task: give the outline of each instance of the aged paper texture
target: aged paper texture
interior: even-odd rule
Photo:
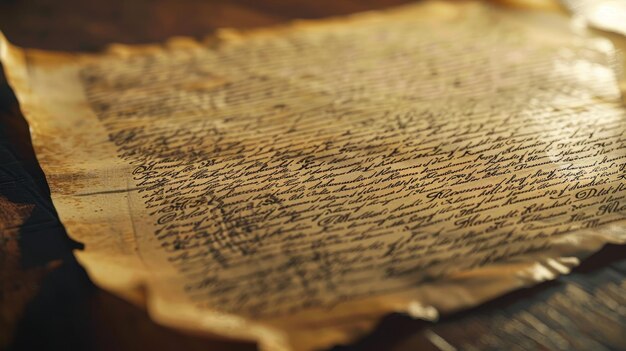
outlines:
[[[610,42],[570,33],[567,19],[551,14],[507,10],[478,3],[429,2],[388,11],[246,33],[225,31],[203,44],[182,38],[162,46],[116,47],[101,55],[62,54],[20,49],[2,42],[2,61],[31,128],[34,146],[49,183],[56,208],[70,236],[86,245],[76,255],[96,283],[146,307],[155,320],[178,328],[258,341],[262,350],[313,350],[351,341],[369,331],[384,313],[399,312],[427,319],[472,306],[512,290],[566,274],[579,260],[609,243],[623,243],[626,238],[626,116],[613,70],[617,63]]]
[[[626,2],[619,0],[561,0],[562,4],[582,21],[591,26],[599,29],[616,33],[626,36]]]

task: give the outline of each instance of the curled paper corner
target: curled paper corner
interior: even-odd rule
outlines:
[[[626,35],[626,3],[622,0],[562,0],[563,3],[573,12],[583,17],[590,27],[612,32],[622,35]]]
[[[436,308],[432,306],[424,305],[417,301],[411,301],[408,305],[406,310],[406,314],[411,317],[415,319],[420,319],[435,322],[439,320],[440,314]]]

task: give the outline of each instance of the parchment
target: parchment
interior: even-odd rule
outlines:
[[[615,77],[618,62],[609,41],[572,34],[566,18],[556,14],[509,10],[478,3],[429,2],[386,11],[243,33],[226,29],[202,44],[182,37],[161,46],[116,46],[100,55],[66,54],[19,49],[2,40],[0,52],[7,74],[30,126],[35,149],[51,189],[53,201],[70,236],[86,245],[76,255],[96,284],[145,306],[154,320],[184,330],[258,341],[261,350],[312,350],[352,341],[367,332],[385,313],[400,312],[428,320],[475,305],[509,291],[564,275],[583,258],[606,244],[626,241],[626,116]]]
[[[626,2],[619,0],[562,0],[560,2],[580,20],[586,24],[599,29],[616,33],[626,36]]]

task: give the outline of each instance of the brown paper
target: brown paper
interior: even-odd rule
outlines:
[[[626,119],[614,73],[617,61],[609,41],[575,35],[562,15],[508,10],[478,3],[429,2],[393,10],[243,33],[226,29],[203,44],[179,37],[162,46],[116,46],[100,55],[66,54],[19,49],[2,40],[1,58],[31,129],[34,147],[51,189],[53,201],[70,236],[86,245],[76,255],[97,285],[144,305],[156,321],[173,327],[259,342],[261,350],[314,350],[352,341],[370,330],[383,315],[398,311],[425,320],[475,305],[509,291],[567,274],[580,260],[608,243],[625,242],[626,186]]]

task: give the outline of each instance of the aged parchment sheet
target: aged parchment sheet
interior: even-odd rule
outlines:
[[[617,33],[626,36],[626,2],[622,0],[560,0],[565,7],[581,20],[592,26],[602,30]]]
[[[247,33],[226,31],[202,44],[180,38],[164,46],[116,47],[102,55],[78,55],[22,50],[2,41],[1,58],[31,128],[33,141],[60,216],[70,235],[85,244],[85,250],[75,253],[96,283],[146,307],[156,321],[183,329],[258,341],[262,350],[311,350],[349,342],[371,329],[382,315],[397,311],[428,320],[479,303],[512,290],[568,273],[583,258],[606,244],[626,241],[626,118],[614,72],[617,62],[610,42],[571,33],[566,19],[554,14],[512,11],[477,3],[429,2],[388,11]]]

